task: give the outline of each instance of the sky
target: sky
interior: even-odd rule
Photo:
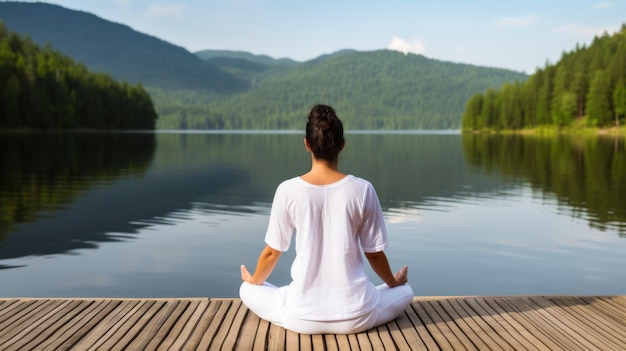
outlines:
[[[299,61],[305,61],[343,49],[366,51],[389,49],[409,53],[421,54],[432,59],[522,71],[530,74],[548,62],[555,63],[560,59],[562,53],[574,50],[577,45],[589,45],[595,36],[617,31],[626,21],[626,0],[603,1],[599,0],[527,0],[523,1],[485,0],[462,1],[458,0],[392,0],[384,1],[356,0],[334,1],[325,0],[309,1],[287,0],[41,0],[71,9],[85,11],[107,20],[126,25],[140,32],[154,36],[193,52],[207,49],[244,51],[279,58],[289,58]]]

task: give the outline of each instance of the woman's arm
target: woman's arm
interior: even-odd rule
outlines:
[[[245,265],[241,265],[241,270],[242,280],[251,284],[260,285],[264,283],[271,273],[276,265],[282,253],[281,251],[276,250],[272,248],[268,245],[267,245],[261,253],[258,260],[256,269],[253,276],[246,268]]]
[[[370,253],[366,252],[365,255],[369,262],[373,270],[389,287],[393,287],[397,286],[402,285],[408,282],[407,272],[409,271],[407,266],[401,268],[394,276],[391,270],[386,256],[382,250],[378,252]]]

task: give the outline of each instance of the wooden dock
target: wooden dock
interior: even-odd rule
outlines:
[[[416,297],[410,307],[395,321],[367,332],[350,335],[300,335],[260,320],[236,299],[181,298],[177,299],[0,299],[0,350],[250,350],[626,350],[626,296],[521,296],[517,297]]]

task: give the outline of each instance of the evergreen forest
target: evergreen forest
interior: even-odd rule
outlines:
[[[42,48],[28,38],[9,31],[4,24],[0,21],[0,88],[2,92],[0,96],[0,129],[77,129],[153,129],[157,118],[151,97],[140,84],[132,86],[124,82],[119,82],[106,74],[90,72],[84,65],[78,63],[47,46]]]
[[[540,127],[575,128],[585,127],[604,128],[623,125],[626,117],[626,23],[618,32],[612,35],[597,36],[588,47],[579,45],[572,51],[563,53],[561,58],[557,64],[546,63],[545,67],[538,70],[525,81],[508,82],[498,89],[489,89],[473,96],[468,100],[462,118],[462,129],[467,131],[490,130],[515,130]]]

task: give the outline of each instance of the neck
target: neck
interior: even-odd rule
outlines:
[[[314,169],[320,171],[338,171],[338,160],[332,161],[316,159],[315,157],[312,157],[312,163],[311,170],[313,171]]]
[[[319,160],[312,157],[312,163],[311,170],[307,173],[300,177],[311,184],[318,185],[324,185],[333,183],[340,180],[346,175],[338,170],[338,162],[336,161],[333,162],[324,160]]]

